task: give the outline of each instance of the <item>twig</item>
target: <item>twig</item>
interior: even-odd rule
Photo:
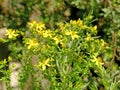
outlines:
[[[116,55],[117,57],[116,51],[117,53],[117,38],[115,32],[112,32],[112,40],[114,44],[113,55],[113,57],[110,63],[111,66],[114,62],[115,60]]]

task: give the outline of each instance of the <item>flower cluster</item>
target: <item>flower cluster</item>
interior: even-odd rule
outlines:
[[[33,39],[26,39],[26,41],[27,49],[38,48],[38,46],[39,46],[41,54],[45,54],[45,56],[49,55],[53,53],[53,52],[56,53],[60,52],[54,47],[61,49],[63,49],[63,51],[68,53],[68,52],[72,50],[73,46],[76,50],[77,47],[79,47],[78,50],[72,51],[75,55],[78,55],[75,57],[79,57],[78,61],[83,61],[81,60],[87,57],[90,58],[90,57],[94,56],[95,53],[98,53],[98,51],[102,51],[103,46],[104,48],[103,43],[105,41],[101,40],[101,41],[94,38],[94,37],[97,32],[97,26],[89,26],[85,25],[81,19],[76,20],[78,21],[72,20],[70,20],[70,22],[63,24],[65,23],[57,23],[57,27],[59,27],[55,30],[47,29],[45,25],[41,22],[38,22],[34,21],[28,22],[28,25],[30,29],[30,31],[33,31],[31,36],[35,36],[34,37]],[[36,66],[41,68],[43,71],[47,69],[45,68],[50,66],[49,61],[49,59],[47,59],[45,60],[40,60],[38,64]],[[102,65],[102,63],[100,63],[98,58],[95,56],[92,61],[93,62],[97,64],[95,65]],[[85,54],[86,52],[81,52],[79,56],[79,53],[75,53],[82,49],[84,51],[84,50],[88,50],[89,51],[86,51],[92,55],[89,57]],[[98,48],[96,45],[96,44],[99,44]],[[78,44],[77,43],[77,42],[82,42]],[[80,45],[80,46],[77,45],[81,44]],[[94,47],[95,45],[96,47]],[[43,57],[41,58],[42,59]]]
[[[80,19],[77,20],[70,20],[70,22],[63,23],[61,22],[56,24],[56,29],[50,29],[46,27],[44,23],[34,21],[28,22],[28,29],[23,35],[23,44],[19,49],[16,46],[19,44],[14,44],[15,49],[14,47],[13,49],[18,57],[20,57],[18,59],[22,60],[23,63],[24,61],[23,67],[23,71],[26,73],[23,73],[22,79],[24,79],[26,75],[30,75],[35,72],[36,76],[39,75],[39,70],[43,75],[40,76],[44,77],[48,77],[49,81],[50,81],[52,86],[57,87],[62,87],[67,81],[68,83],[67,87],[68,85],[71,89],[74,86],[78,88],[81,88],[83,83],[82,84],[79,82],[84,82],[83,76],[87,75],[86,76],[86,77],[91,76],[90,69],[96,67],[102,67],[104,63],[103,62],[101,54],[104,53],[106,47],[106,43],[101,39],[98,38],[100,37],[96,37],[97,30],[97,26],[88,26]],[[11,30],[7,31],[7,35],[9,39],[15,38],[19,35],[18,34],[17,30]],[[74,85],[74,80],[78,80]],[[96,68],[96,70],[99,69],[103,69],[101,68]],[[23,52],[21,53],[18,55],[18,52]],[[16,49],[18,49],[19,50],[17,52]],[[77,89],[75,88],[75,90],[79,90]],[[51,89],[54,90],[55,88]]]
[[[28,22],[28,26],[29,26],[31,30],[41,30],[45,29],[45,25],[41,22],[37,23],[36,21],[30,21],[32,22]]]

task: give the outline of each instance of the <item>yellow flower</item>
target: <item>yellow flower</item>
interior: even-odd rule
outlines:
[[[34,20],[30,22],[28,22],[28,24],[30,27],[31,28],[32,28],[38,23]]]
[[[46,37],[44,38],[48,37],[52,37],[51,31],[49,30],[45,30],[43,33],[43,37]]]
[[[60,36],[58,37],[54,37],[53,40],[55,40],[55,44],[57,44],[61,42],[61,37]]]
[[[18,35],[16,31],[11,29],[9,29],[5,32],[8,32],[4,35],[7,35],[9,39],[16,38]]]
[[[43,62],[38,62],[40,63],[36,66],[40,67],[38,66],[42,67],[43,72],[45,70],[46,70],[47,65],[49,68],[50,64],[48,63],[50,60],[48,57],[47,59],[42,61]]]
[[[76,21],[74,20],[70,20],[70,24],[75,25],[82,26],[83,24],[82,20],[80,18]]]
[[[46,28],[45,26],[46,25],[41,22],[38,22],[38,23],[34,20],[30,22],[28,22],[29,27],[32,29],[37,31],[38,30],[42,30]]]
[[[3,61],[3,64],[6,64],[7,62],[5,58]]]
[[[66,44],[62,42],[60,43],[62,47],[62,48],[66,48]]]
[[[97,65],[100,66],[98,65],[103,65],[104,63],[103,64],[102,59],[103,58],[99,57],[98,58],[94,56],[93,58],[94,59],[90,61],[97,63],[95,64]]]
[[[91,40],[91,36],[86,37],[85,39],[87,42]]]
[[[90,34],[87,34],[87,37],[85,39],[87,42],[91,40],[92,40],[92,38]]]
[[[38,35],[42,35],[43,33],[43,31],[41,30],[36,30],[38,34]]]
[[[75,23],[76,25],[76,21],[74,20],[70,20],[70,24],[74,25]]]
[[[72,31],[66,31],[65,34],[67,35],[71,35],[73,41],[76,37],[78,40],[79,37],[76,33],[78,32]]]
[[[102,48],[103,47],[107,47],[107,44],[102,38],[101,43]]]
[[[97,28],[96,24],[93,28],[93,30],[96,30]]]
[[[95,25],[94,27],[90,27],[91,31],[96,34],[97,32],[97,26]]]
[[[29,49],[38,47],[39,44],[35,38],[31,39],[27,39],[29,40],[25,43],[29,45],[28,46],[27,48]]]
[[[84,25],[83,24],[82,20],[80,18],[77,20],[77,24],[80,26]]]
[[[41,22],[40,21],[37,25],[37,29],[40,30],[46,29],[45,24],[44,24]]]

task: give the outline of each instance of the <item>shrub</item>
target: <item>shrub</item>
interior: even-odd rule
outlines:
[[[119,45],[120,41],[118,38],[120,37],[119,26],[120,28],[119,22],[120,22],[119,18],[119,14],[120,2],[115,0],[105,0],[103,3],[103,0],[56,0],[58,1],[50,0],[41,0],[43,1],[35,0],[22,0],[18,1],[14,0],[13,1],[3,0],[4,2],[0,1],[0,11],[1,9],[0,18],[0,23],[1,27],[13,28],[7,30],[7,39],[0,39],[1,42],[9,45],[10,56],[14,59],[22,63],[22,67],[19,78],[19,88],[28,90],[29,89],[48,89],[52,90],[53,89],[57,90],[62,89],[76,89],[74,90],[84,89],[97,90],[95,89],[115,90],[119,90],[119,78],[120,80],[119,72],[120,74],[119,68],[120,54]],[[7,67],[7,63],[3,63],[8,59],[6,58],[2,60],[4,61],[0,61],[0,73],[6,73],[2,79],[8,82],[9,80],[10,71],[3,69]],[[9,59],[7,62],[9,63]]]
[[[65,89],[69,90],[70,89],[86,89],[88,88],[94,90],[92,89],[102,88],[102,87],[107,90],[111,89],[111,90],[115,89],[118,83],[118,81],[114,80],[111,76],[109,72],[109,70],[105,69],[105,61],[103,61],[104,55],[107,51],[107,48],[109,48],[104,40],[98,38],[100,37],[96,36],[97,32],[97,26],[93,26],[89,25],[86,24],[86,21],[80,19],[76,20],[69,20],[71,21],[67,23],[58,22],[55,30],[47,28],[45,24],[41,22],[38,22],[34,21],[28,22],[28,28],[24,34],[24,32],[20,32],[16,32],[16,30],[12,30],[10,29],[7,34],[8,38],[5,42],[11,42],[11,51],[13,51],[13,54],[11,54],[13,57],[20,60],[23,66],[22,67],[19,78],[20,87],[18,87],[22,89],[26,88],[38,90],[41,88],[42,89],[48,90],[59,89],[65,90]],[[16,41],[15,43],[15,38],[20,36],[19,35],[22,33],[23,37],[22,41],[23,45],[24,46],[19,46],[19,43],[18,46]],[[14,34],[9,34],[9,32],[14,32]]]

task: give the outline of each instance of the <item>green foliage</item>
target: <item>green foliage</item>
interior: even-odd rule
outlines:
[[[13,60],[11,59],[13,58],[9,57],[8,58],[1,61],[0,62],[0,81],[4,81],[6,84],[7,88],[11,86],[10,85],[9,83],[10,79],[11,69],[8,69],[8,63]]]
[[[106,54],[106,49],[109,48],[106,44],[103,39],[98,39],[100,38],[96,36],[97,32],[97,27],[95,26],[88,26],[85,21],[79,19],[76,21],[71,19],[69,23],[63,23],[61,22],[57,23],[57,27],[53,30],[46,27],[42,22],[38,22],[34,21],[28,22],[28,26],[29,28],[23,35],[23,40],[22,42],[24,46],[23,45],[21,49],[20,62],[21,60],[23,66],[21,70],[20,77],[19,82],[20,80],[20,87],[22,90],[25,86],[25,84],[30,77],[31,76],[32,80],[29,88],[37,89],[38,88],[55,89],[69,89],[67,90],[74,89],[76,90],[81,89],[85,89],[89,88],[91,89],[100,87],[98,86],[103,84],[104,88],[104,89],[108,90],[109,88],[113,89],[114,85],[118,82],[112,83],[115,81],[111,81],[111,76],[107,73],[108,71],[103,67],[104,63],[102,60],[103,56],[102,56],[105,52]],[[14,38],[18,36],[17,32],[9,30],[7,35],[9,41],[14,40]],[[44,87],[42,83],[49,83],[48,87]],[[19,57],[19,54],[14,54],[14,56]],[[9,32],[14,32],[14,34],[9,34]],[[11,44],[11,45],[15,48],[17,47]],[[89,21],[88,20],[87,17],[85,20]],[[98,76],[94,76],[94,72],[96,75]],[[97,80],[99,76],[99,81],[97,81]],[[97,83],[94,86],[93,83]],[[15,52],[13,48],[13,52]],[[92,80],[97,79],[94,81]],[[112,84],[113,86],[110,85]]]
[[[22,68],[19,77],[19,88],[22,90],[24,89],[29,90],[29,89],[34,90],[40,90],[38,89],[45,90],[85,90],[83,89],[97,90],[101,89],[106,90],[119,90],[120,81],[119,61],[120,63],[120,39],[119,41],[120,35],[119,26],[120,20],[120,0],[18,0],[0,0],[0,27],[6,27],[12,29],[7,29],[5,36],[7,36],[6,40],[0,38],[1,43],[9,43],[8,50],[9,48],[10,53],[9,55],[16,60],[22,62]],[[10,71],[5,69],[8,65],[4,63],[7,58],[0,62],[0,73],[3,73],[4,75],[3,79],[6,81],[9,79]]]

